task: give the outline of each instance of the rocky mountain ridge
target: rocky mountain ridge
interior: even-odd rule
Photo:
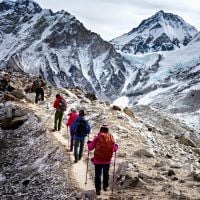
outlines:
[[[115,98],[122,87],[125,79],[126,67],[131,63],[126,63],[121,55],[115,51],[114,47],[109,43],[101,39],[99,35],[88,30],[73,16],[67,12],[61,11],[54,13],[50,10],[40,8],[40,6],[31,0],[19,0],[15,1],[4,1],[0,3],[0,51],[0,68],[5,68],[19,70],[37,75],[41,75],[52,84],[61,87],[70,87],[79,86],[88,91],[96,92],[98,96],[111,99]]]
[[[190,42],[194,35],[198,32],[195,27],[188,24],[180,17],[176,15],[170,13],[166,13],[162,10],[151,17],[142,21],[138,27],[134,28],[129,32],[110,41],[116,48],[124,52],[129,53],[137,54],[138,53],[142,53],[162,51],[169,51],[185,46]]]
[[[153,199],[179,199],[183,198],[193,200],[199,200],[200,162],[200,143],[192,139],[191,135],[196,133],[185,125],[165,114],[147,107],[136,107],[133,109],[127,108],[123,109],[105,102],[97,100],[85,92],[77,88],[69,88],[57,89],[49,85],[45,89],[45,101],[38,104],[33,104],[35,95],[31,93],[25,93],[23,92],[32,77],[18,73],[7,74],[7,72],[1,72],[2,79],[9,76],[11,85],[8,91],[1,91],[0,118],[1,118],[0,139],[0,158],[1,163],[0,168],[0,192],[2,199],[25,199],[29,198],[40,199],[46,199],[50,198],[61,199]],[[92,127],[91,139],[99,131],[99,127],[105,123],[109,124],[110,131],[114,136],[119,146],[119,151],[117,152],[115,186],[113,196],[111,192],[103,193],[101,197],[96,197],[94,191],[89,191],[84,188],[79,187],[81,177],[77,178],[73,171],[73,167],[83,164],[86,166],[87,156],[87,150],[84,151],[84,159],[79,163],[73,164],[73,156],[66,152],[68,142],[68,135],[66,134],[65,119],[61,131],[52,133],[51,130],[53,126],[52,104],[55,98],[55,93],[61,93],[68,103],[68,108],[67,112],[73,107],[78,109],[84,108],[87,114],[86,117]],[[89,173],[93,178],[94,174],[94,166],[89,161]],[[8,115],[8,110],[12,110],[12,115]],[[112,174],[113,166],[112,164],[110,174]],[[90,158],[94,155],[91,152]],[[84,171],[83,175],[85,179]]]

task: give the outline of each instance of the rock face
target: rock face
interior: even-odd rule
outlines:
[[[190,42],[192,38],[198,31],[192,26],[186,23],[180,16],[174,15],[170,13],[166,13],[161,10],[151,17],[147,19],[142,21],[138,27],[133,29],[129,32],[110,41],[116,48],[121,50],[124,52],[137,54],[138,53],[154,52],[161,51],[168,51],[176,49],[186,45]]]
[[[0,48],[4,49],[0,54],[1,57],[0,68],[7,67],[5,68],[41,75],[52,84],[61,87],[70,87],[79,86],[89,92],[96,92],[100,96],[108,97],[111,99],[117,96],[122,87],[125,80],[125,70],[127,63],[123,61],[123,57],[115,51],[114,47],[107,42],[102,40],[100,36],[88,30],[72,15],[64,11],[54,13],[50,10],[45,9],[41,9],[39,5],[31,0],[18,0],[16,1],[4,1],[0,3]]]

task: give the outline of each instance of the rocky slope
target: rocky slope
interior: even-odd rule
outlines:
[[[168,51],[176,49],[186,45],[190,42],[192,38],[198,31],[192,26],[188,24],[180,17],[176,15],[170,13],[166,13],[161,10],[151,17],[142,21],[138,27],[134,28],[129,32],[110,41],[116,48],[124,52],[129,53],[134,53],[132,54],[151,52],[164,51]]]
[[[45,90],[46,99],[38,105],[33,104],[34,94],[30,93],[24,94],[23,91],[25,85],[32,78],[24,75],[13,73],[10,77],[10,92],[1,91],[1,102],[0,111],[1,121],[0,142],[0,158],[1,163],[0,168],[0,192],[2,199],[114,199],[188,199],[195,200],[199,199],[200,171],[200,152],[199,143],[191,136],[196,134],[194,131],[191,135],[192,130],[185,125],[174,119],[148,107],[136,107],[132,110],[127,108],[123,109],[95,99],[93,96],[77,88],[57,89],[49,85]],[[81,180],[85,178],[85,170],[80,173],[83,177],[77,177],[73,169],[79,165],[86,165],[87,151],[85,149],[83,161],[73,164],[73,156],[66,152],[68,145],[65,123],[66,118],[64,118],[62,131],[53,133],[50,131],[53,125],[52,106],[56,93],[60,93],[65,97],[68,102],[68,110],[73,107],[78,109],[83,108],[88,112],[86,116],[92,128],[91,139],[98,131],[103,122],[109,124],[110,132],[114,135],[119,146],[116,162],[117,167],[115,179],[115,187],[113,195],[110,192],[104,193],[100,197],[96,197],[94,191],[89,191],[85,188],[81,186]],[[92,178],[94,175],[94,166],[89,162],[89,173]],[[112,175],[113,168],[112,164],[110,174]],[[4,73],[3,78],[8,76]],[[112,183],[112,176],[111,175],[110,179]]]

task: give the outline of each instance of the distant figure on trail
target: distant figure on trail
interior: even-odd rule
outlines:
[[[85,139],[86,136],[90,134],[91,128],[88,122],[84,119],[85,114],[84,110],[80,110],[79,112],[79,116],[73,124],[70,130],[70,132],[73,136],[74,134],[74,153],[75,161],[73,162],[77,163],[82,157],[84,145]]]
[[[56,101],[55,99],[53,107],[56,109],[54,123],[54,129],[51,131],[60,131],[61,129],[62,121],[64,113],[64,111],[66,111],[67,106],[67,102],[65,100],[60,94],[56,94]]]
[[[33,81],[32,88],[32,92],[33,90],[36,94],[35,101],[36,105],[38,103],[38,99],[41,94],[41,101],[44,101],[44,91],[43,87],[46,85],[41,76],[40,76],[35,80]]]
[[[114,137],[109,133],[109,130],[107,125],[103,125],[100,129],[100,132],[96,135],[92,141],[88,141],[88,148],[91,152],[94,148],[95,149],[94,153],[94,157],[92,160],[95,166],[95,181],[96,195],[100,195],[101,187],[101,180],[102,170],[103,172],[103,190],[106,191],[107,191],[109,184],[109,170],[113,152],[116,152],[118,149],[118,145],[116,144],[115,143]]]
[[[78,114],[74,108],[72,108],[70,113],[68,115],[69,117],[66,124],[68,128],[69,126],[70,128],[71,129],[74,122],[75,122],[79,115]],[[72,153],[73,149],[73,142],[74,142],[73,138],[74,136],[72,132],[70,132],[71,137],[70,144],[70,150]],[[69,134],[68,132],[67,134]]]

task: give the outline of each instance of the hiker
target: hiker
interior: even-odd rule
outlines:
[[[66,122],[67,127],[71,127],[69,128],[71,129],[74,122],[75,122],[79,115],[78,114],[74,108],[71,108],[71,112],[67,115],[69,116],[67,123]],[[70,150],[72,153],[73,149],[73,142],[74,140],[73,139],[74,135],[70,132],[71,137],[70,142]]]
[[[60,94],[56,94],[56,101],[55,99],[53,107],[56,109],[54,123],[54,129],[51,131],[58,131],[56,130],[60,131],[61,130],[61,126],[64,113],[65,110],[66,112],[67,105],[66,101],[64,99]]]
[[[115,143],[114,137],[109,133],[109,130],[107,125],[102,125],[100,129],[100,132],[96,135],[92,141],[88,141],[88,147],[89,151],[93,151],[91,150],[95,149],[94,154],[94,158],[92,158],[92,162],[94,163],[95,167],[95,181],[96,195],[100,195],[101,187],[101,179],[102,169],[103,171],[103,190],[106,191],[107,191],[109,184],[109,170],[112,157],[113,153],[114,152],[118,150],[118,145],[116,144]]]
[[[79,112],[79,116],[73,124],[70,130],[70,132],[73,136],[74,134],[74,153],[75,161],[73,162],[77,163],[82,157],[84,145],[85,139],[86,136],[89,135],[91,128],[88,122],[84,119],[85,114],[84,110],[80,110]]]
[[[35,101],[36,105],[38,103],[38,99],[41,94],[41,101],[44,101],[44,91],[43,87],[45,86],[45,82],[43,81],[42,76],[40,76],[35,80],[33,81],[32,88],[32,92],[33,90],[36,94]]]

